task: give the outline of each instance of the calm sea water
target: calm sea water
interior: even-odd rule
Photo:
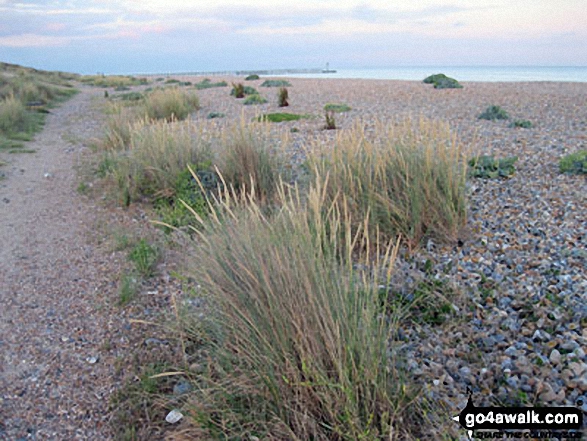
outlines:
[[[314,78],[349,78],[372,79],[421,80],[432,74],[443,73],[460,81],[507,82],[547,81],[566,82],[587,82],[587,66],[577,67],[396,67],[376,69],[340,69],[331,65],[331,69],[337,69],[336,73],[320,74],[289,74],[283,76]]]

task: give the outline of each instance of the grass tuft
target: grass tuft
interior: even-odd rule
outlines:
[[[410,248],[414,248],[426,237],[450,241],[455,240],[466,219],[465,179],[467,169],[462,147],[447,125],[422,118],[416,122],[410,120],[394,124],[377,124],[373,135],[367,136],[363,128],[357,125],[349,131],[341,132],[332,148],[316,146],[308,155],[308,166],[315,179],[322,179],[330,200],[340,197],[345,197],[355,220],[368,217],[373,230],[378,229],[385,238],[401,235]]]
[[[324,106],[324,110],[327,112],[334,112],[339,113],[346,112],[352,110],[351,107],[345,104],[328,103]]]
[[[574,174],[587,174],[587,150],[579,150],[560,159],[559,164],[559,169],[561,173]]]
[[[491,121],[498,120],[502,120],[509,119],[509,116],[505,110],[498,106],[493,105],[489,107],[483,112],[478,116],[478,119],[493,120]]]

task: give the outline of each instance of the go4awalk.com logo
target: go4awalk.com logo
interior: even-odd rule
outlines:
[[[572,439],[577,440],[582,438],[581,430],[583,426],[583,413],[581,409],[569,407],[542,407],[538,408],[520,407],[475,407],[472,401],[472,392],[468,390],[469,398],[466,406],[458,416],[452,418],[467,430],[470,439],[479,438],[520,439]]]

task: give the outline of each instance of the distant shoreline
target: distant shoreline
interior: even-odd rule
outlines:
[[[347,79],[366,79],[389,80],[420,81],[431,74],[443,73],[462,82],[572,82],[587,83],[587,66],[532,66],[528,67],[460,66],[422,66],[420,67],[396,67],[372,69],[339,69],[335,67],[336,72],[325,73],[323,68],[308,68],[241,70],[211,71],[177,72],[147,73],[135,74],[137,76],[153,77],[186,76],[245,76],[253,74],[264,76],[286,76],[294,78]]]

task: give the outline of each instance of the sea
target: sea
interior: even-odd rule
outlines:
[[[330,69],[337,71],[332,73],[290,73],[278,76],[309,78],[337,78],[370,79],[415,80],[421,80],[430,75],[440,73],[464,82],[542,82],[546,81],[557,82],[587,82],[587,66],[571,67],[555,67],[551,66],[545,67],[534,66],[528,67],[510,67],[482,66],[469,67],[463,66],[459,67],[451,66],[415,67],[397,67],[362,69],[338,69],[331,65]]]

